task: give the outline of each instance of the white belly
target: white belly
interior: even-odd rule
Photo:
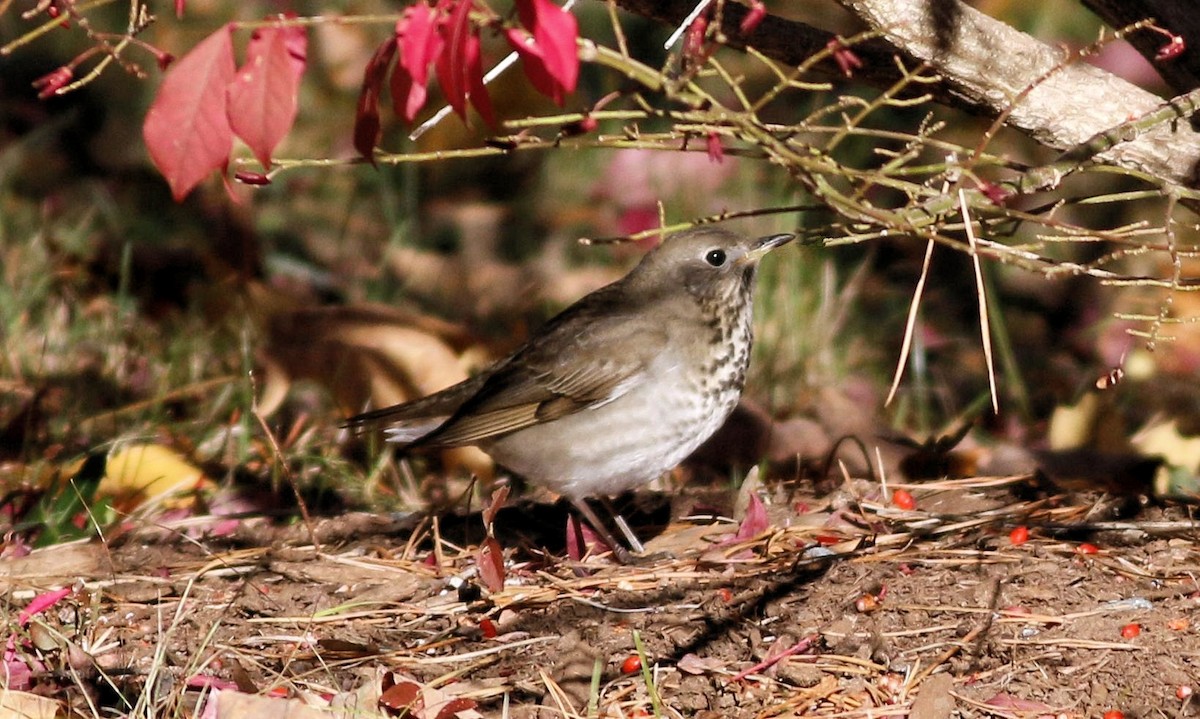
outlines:
[[[534,482],[572,498],[614,494],[640,486],[678,465],[719,428],[736,404],[741,388],[725,390],[705,401],[676,370],[654,373],[662,378],[655,387],[636,386],[614,401],[503,437],[485,448],[500,464]],[[560,449],[554,452],[543,451],[549,445]]]

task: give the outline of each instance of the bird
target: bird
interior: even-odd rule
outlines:
[[[753,341],[753,297],[759,261],[768,252],[793,240],[792,233],[751,238],[719,227],[703,226],[668,235],[622,278],[588,294],[551,319],[508,356],[473,377],[424,398],[355,415],[343,425],[358,431],[383,428],[388,439],[406,449],[479,446],[504,468],[567,498],[609,545],[617,561],[628,564],[635,559],[602,524],[586,502],[588,497],[606,498],[648,483],[678,465],[721,426],[738,402],[743,389]],[[614,516],[636,552],[644,551],[618,514]]]

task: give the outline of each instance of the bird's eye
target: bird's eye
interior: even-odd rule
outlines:
[[[704,260],[713,267],[721,267],[726,261],[726,254],[723,250],[717,249],[712,249],[706,253]]]

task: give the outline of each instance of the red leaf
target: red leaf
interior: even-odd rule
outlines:
[[[577,50],[578,26],[575,16],[549,0],[517,0],[517,8],[521,22],[532,34],[532,44],[525,38],[509,33],[509,41],[522,56],[527,74],[534,86],[561,106],[566,95],[574,91],[578,83],[579,61]],[[549,91],[538,84],[545,82],[545,76],[551,80]]]
[[[444,43],[437,26],[437,11],[425,4],[419,3],[406,9],[402,17],[397,23],[395,32],[399,40],[400,56],[397,67],[391,77],[391,91],[396,114],[411,122],[427,100],[430,65],[437,61],[444,47]]]
[[[18,621],[19,625],[24,626],[30,621],[32,617],[43,612],[52,607],[71,593],[72,589],[68,586],[60,589],[38,595],[19,613]]]
[[[750,492],[749,503],[744,517],[733,540],[734,543],[749,540],[765,532],[769,525],[765,507],[756,492]]]
[[[751,0],[749,9],[739,25],[739,33],[743,36],[752,34],[767,14],[766,8],[762,0]]]
[[[485,86],[483,80],[481,42],[477,33],[473,33],[467,38],[465,52],[467,82],[469,87],[468,94],[470,101],[480,115],[490,127],[495,127],[497,123],[494,110]]]
[[[248,145],[264,168],[270,168],[272,151],[290,130],[296,117],[300,79],[306,64],[306,33],[304,28],[277,26],[256,30],[248,44],[246,61],[229,88],[229,117],[233,132]]]
[[[495,119],[490,100],[482,81],[482,63],[479,36],[471,25],[469,15],[472,5],[471,0],[443,0],[439,7],[455,3],[448,20],[439,24],[439,32],[446,49],[438,55],[437,66],[438,79],[447,100],[456,113],[465,121],[467,120],[467,105],[468,99],[489,125],[495,125]]]
[[[538,46],[532,35],[520,28],[505,28],[505,34],[508,42],[521,57],[526,76],[530,82],[538,92],[550,98],[557,104],[562,105],[564,93],[560,84],[550,73],[542,54],[542,48]]]
[[[573,515],[569,515],[567,520],[566,537],[568,557],[574,561],[582,561],[587,554],[598,555],[612,550],[602,537],[591,527],[587,525]]]
[[[716,163],[722,163],[724,158],[724,151],[720,135],[715,132],[708,132],[706,139],[706,149],[709,160]]]
[[[230,25],[225,25],[197,45],[168,70],[144,121],[143,136],[152,161],[168,181],[175,199],[180,201],[211,172],[226,167],[232,147],[232,133],[227,116],[227,86],[234,76],[235,68]]]
[[[485,528],[490,529],[494,521],[496,516],[504,506],[511,490],[508,485],[502,485],[492,493],[488,506],[484,508],[481,514]]]
[[[464,81],[464,56],[463,49],[465,38],[469,33],[469,12],[471,4],[470,0],[458,0],[449,19],[438,24],[438,30],[446,50],[439,55],[437,61],[438,80],[447,101],[456,113],[465,121],[466,117],[467,90]]]
[[[683,51],[684,57],[694,64],[700,64],[706,61],[708,57],[708,52],[705,47],[705,42],[709,21],[704,13],[695,18],[686,30]]]
[[[440,708],[435,719],[454,719],[462,712],[475,709],[479,704],[471,699],[463,697],[459,697],[450,700]]]
[[[412,680],[404,679],[388,687],[382,692],[378,701],[380,705],[388,709],[403,712],[402,716],[418,716],[423,712],[424,704],[420,684]]]
[[[380,137],[379,97],[386,71],[396,52],[397,42],[394,34],[380,46],[368,62],[364,72],[363,84],[357,102],[353,138],[354,146],[362,156],[374,165],[373,150]]]
[[[503,551],[496,539],[489,536],[480,547],[477,556],[477,563],[481,579],[490,592],[500,592],[504,586],[505,573]]]

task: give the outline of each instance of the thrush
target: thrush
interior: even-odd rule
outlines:
[[[438,448],[478,445],[506,469],[566,497],[606,540],[620,562],[632,558],[604,527],[584,499],[603,498],[643,485],[676,466],[720,427],[740,398],[751,354],[753,298],[758,261],[769,251],[793,239],[789,233],[751,239],[719,228],[698,228],[668,236],[623,278],[587,295],[550,320],[512,354],[476,376],[427,397],[351,417],[346,425],[360,429],[384,427],[389,440],[411,447]],[[626,532],[637,551],[636,538]]]

